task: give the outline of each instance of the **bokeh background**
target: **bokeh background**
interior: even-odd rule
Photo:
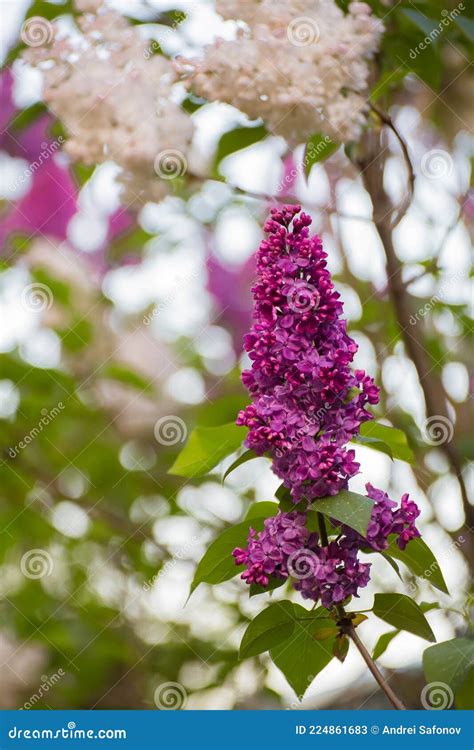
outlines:
[[[416,70],[405,70],[379,100],[407,144],[416,177],[413,201],[391,236],[401,282],[394,291],[387,280],[385,252],[373,221],[371,199],[345,148],[313,167],[308,178],[301,167],[304,143],[289,152],[284,139],[267,131],[250,147],[241,134],[249,119],[230,104],[204,103],[178,89],[178,99],[186,99],[195,127],[188,172],[162,201],[138,206],[122,201],[113,158],[96,167],[72,163],[62,149],[62,125],[43,102],[41,73],[22,59],[24,17],[56,18],[63,29],[75,29],[74,4],[4,0],[1,152],[0,383],[0,708],[157,708],[156,695],[163,683],[177,683],[186,695],[187,709],[387,707],[357,652],[351,652],[343,665],[334,660],[316,679],[301,702],[265,655],[239,664],[236,653],[246,622],[264,606],[264,595],[248,599],[246,587],[238,578],[214,587],[202,585],[186,603],[195,565],[219,530],[239,521],[252,500],[272,500],[278,484],[265,458],[245,464],[222,482],[230,458],[204,479],[186,480],[166,474],[193,427],[232,421],[247,398],[240,381],[243,335],[250,325],[253,258],[272,196],[298,198],[323,237],[335,283],[343,298],[350,329],[359,346],[356,363],[375,377],[383,392],[376,416],[405,431],[417,458],[413,466],[359,445],[356,449],[364,475],[353,479],[351,489],[362,492],[366,479],[397,497],[407,490],[422,510],[420,528],[440,563],[452,596],[435,593],[428,582],[400,581],[387,563],[373,561],[372,582],[362,592],[360,608],[370,607],[374,590],[412,593],[421,601],[440,601],[446,609],[427,613],[439,641],[466,633],[469,608],[473,513],[472,285],[470,232],[474,222],[474,193],[470,190],[472,77],[468,77],[473,23],[463,12],[416,56]],[[217,34],[231,39],[236,24],[221,20],[211,1],[187,2],[110,2],[168,57],[197,55]],[[430,32],[426,19],[440,21],[456,4],[387,3],[379,12],[391,34],[380,55],[387,69],[409,56]],[[409,707],[420,707],[422,640],[402,632],[379,659]],[[394,131],[371,122],[386,147],[384,186],[393,203],[402,204],[407,194],[406,166]],[[360,635],[371,648],[387,627],[379,620],[361,625]],[[426,367],[423,383],[410,355],[410,338],[423,349]],[[436,424],[426,402],[427,386],[439,407]],[[400,323],[400,307],[412,316],[407,326]],[[467,500],[455,475],[462,470]]]

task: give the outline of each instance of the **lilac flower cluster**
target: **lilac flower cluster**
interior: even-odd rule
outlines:
[[[326,256],[319,237],[309,235],[310,217],[300,212],[299,205],[274,209],[264,228],[269,237],[261,243],[257,257],[258,280],[253,288],[255,321],[251,331],[244,339],[253,367],[243,373],[243,380],[254,401],[239,413],[237,423],[249,427],[246,445],[260,455],[267,452],[271,457],[274,471],[283,481],[295,503],[339,493],[360,468],[347,444],[359,431],[361,423],[372,418],[365,406],[378,402],[379,392],[372,378],[358,370],[353,373],[350,366],[358,346],[348,335],[342,315],[342,306],[326,266]],[[371,563],[361,563],[358,557],[361,548],[380,552],[388,547],[390,536],[394,536],[400,549],[419,534],[414,523],[420,511],[407,495],[403,495],[400,507],[384,492],[366,484],[367,494],[375,502],[365,538],[347,526],[340,527],[338,537],[324,544],[317,534],[306,529],[307,512],[281,512],[265,521],[264,530],[258,533],[251,529],[246,548],[236,548],[233,553],[236,564],[247,566],[241,577],[247,582],[267,586],[272,578],[291,579],[304,598],[320,601],[328,609],[352,596],[369,583]]]
[[[285,513],[281,512],[265,520],[263,532],[257,533],[251,528],[246,549],[237,548],[232,552],[237,565],[245,564],[247,568],[241,576],[248,584],[255,583],[265,587],[269,584],[269,575],[278,578],[288,578],[288,559],[306,547],[309,541],[310,533],[305,527],[306,519],[306,514],[297,512]]]
[[[417,506],[404,495],[399,509],[386,493],[367,484],[367,494],[374,502],[371,519],[365,539],[348,527],[343,527],[341,535],[326,546],[321,545],[319,535],[306,529],[306,513],[296,512],[285,513],[281,512],[265,521],[264,529],[258,534],[251,528],[246,549],[236,548],[233,553],[236,565],[246,564],[246,569],[241,576],[246,582],[267,586],[271,577],[281,579],[293,578],[295,588],[305,598],[320,602],[328,609],[344,601],[350,596],[358,596],[358,590],[366,586],[370,577],[370,563],[361,563],[358,557],[361,548],[380,552],[388,547],[390,536],[395,535],[398,546],[403,550],[409,540],[419,535],[414,523],[419,513]]]
[[[350,366],[358,346],[347,334],[345,321],[341,318],[343,307],[326,266],[326,256],[319,236],[309,237],[310,217],[300,212],[299,205],[274,209],[264,228],[269,237],[261,243],[257,257],[258,280],[253,289],[255,322],[250,333],[245,338],[245,347],[252,361],[252,368],[243,373],[243,381],[253,397],[253,403],[240,413],[236,422],[249,427],[246,445],[258,454],[269,453],[273,460],[273,469],[290,491],[295,502],[334,494],[347,487],[348,481],[359,469],[354,452],[345,446],[358,433],[361,423],[372,417],[365,407],[378,401],[378,389],[371,378],[361,371],[352,372]]]
[[[373,550],[382,551],[387,548],[389,535],[397,534],[397,544],[403,551],[410,540],[420,536],[415,524],[416,519],[420,513],[418,506],[409,499],[409,494],[404,494],[401,499],[401,506],[397,509],[397,503],[390,499],[387,493],[374,487],[369,482],[366,487],[368,497],[375,501],[370,523],[368,527],[366,539],[369,545]]]

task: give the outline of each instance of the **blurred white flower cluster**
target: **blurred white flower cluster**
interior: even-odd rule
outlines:
[[[93,0],[77,0],[76,6],[85,13],[77,18],[81,34],[66,34],[58,26],[49,45],[29,49],[24,56],[29,63],[40,68],[44,76],[43,100],[64,125],[68,137],[65,148],[72,160],[91,166],[111,159],[122,169],[119,178],[124,187],[123,198],[127,203],[161,200],[169,191],[170,178],[184,174],[187,164],[186,158],[193,132],[192,119],[173,99],[173,86],[177,77],[171,62],[161,55],[150,55],[137,30],[118,14],[106,9]]]
[[[217,11],[226,19],[239,20],[237,38],[229,41],[219,39],[212,45],[205,48],[203,58],[184,62],[184,69],[191,73],[189,82],[196,94],[210,100],[231,103],[252,118],[262,117],[273,133],[285,137],[291,145],[306,141],[310,135],[319,132],[338,142],[347,142],[358,138],[365,121],[367,90],[370,71],[369,62],[377,50],[383,29],[381,21],[373,17],[369,5],[361,2],[350,3],[347,15],[331,0],[216,0]]]

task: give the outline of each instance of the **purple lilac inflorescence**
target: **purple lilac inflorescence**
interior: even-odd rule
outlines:
[[[279,513],[265,521],[264,529],[258,534],[251,528],[246,549],[236,548],[233,553],[236,564],[247,566],[241,577],[247,582],[267,586],[271,578],[286,579],[290,577],[295,580],[295,588],[306,598],[321,602],[327,609],[351,596],[357,596],[358,589],[366,586],[369,580],[370,563],[361,563],[357,555],[362,548],[368,551],[382,551],[388,548],[389,537],[393,536],[402,550],[411,539],[420,535],[413,523],[419,514],[417,506],[404,495],[399,509],[386,493],[367,484],[367,496],[374,500],[372,515],[365,538],[348,527],[343,527],[338,539],[322,547],[318,535],[309,531],[306,527],[307,514],[302,512]]]
[[[274,471],[283,481],[295,503],[335,494],[347,487],[348,481],[360,468],[347,444],[359,431],[361,423],[372,418],[365,405],[378,403],[378,389],[371,378],[362,371],[353,372],[350,368],[357,346],[347,333],[339,295],[334,289],[326,264],[326,254],[318,237],[309,235],[310,217],[300,212],[300,206],[289,206],[274,210],[264,229],[270,236],[261,243],[257,258],[258,281],[253,288],[255,321],[251,333],[245,338],[245,347],[252,361],[252,369],[244,372],[243,379],[254,401],[240,413],[236,422],[249,428],[246,445],[257,453],[271,455]],[[403,495],[400,508],[386,493],[367,484],[367,495],[375,502],[365,538],[349,527],[343,525],[337,538],[324,545],[317,534],[306,529],[307,511],[281,512],[265,521],[264,530],[258,533],[251,529],[246,548],[236,548],[233,553],[236,564],[247,566],[241,577],[247,582],[267,586],[271,579],[291,579],[304,598],[320,601],[328,609],[354,595],[369,582],[370,563],[361,563],[358,558],[359,550],[380,551],[387,549],[391,535],[401,549],[419,534],[414,524],[420,510],[407,496]]]
[[[309,237],[310,217],[301,212],[299,205],[274,210],[264,229],[270,236],[261,243],[257,257],[258,280],[253,289],[255,322],[250,333],[245,338],[245,347],[252,361],[252,369],[244,372],[243,381],[253,397],[253,403],[240,412],[237,423],[249,427],[246,445],[258,454],[269,453],[273,460],[273,469],[290,491],[295,501],[335,494],[347,486],[349,478],[358,472],[354,451],[345,446],[358,433],[361,423],[372,418],[364,406],[378,402],[378,389],[371,378],[361,371],[349,368],[358,347],[346,332],[346,321],[341,318],[343,308],[326,266],[326,256],[319,236]]]

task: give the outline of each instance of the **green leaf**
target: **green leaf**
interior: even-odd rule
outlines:
[[[333,647],[333,654],[342,664],[345,660],[349,649],[349,639],[344,633],[340,633],[335,640]]]
[[[253,450],[247,450],[239,457],[233,462],[225,472],[222,481],[224,482],[227,477],[237,468],[243,464],[258,457]]]
[[[281,601],[273,604],[258,614],[246,629],[240,646],[239,659],[247,658],[269,650],[281,642],[288,639],[294,631],[296,620],[292,603],[288,601]]]
[[[355,530],[365,537],[374,504],[373,500],[369,498],[347,490],[343,490],[336,495],[316,500],[311,506],[313,510],[321,513],[330,518],[333,518]]]
[[[66,350],[75,353],[80,351],[86,347],[91,343],[94,333],[93,325],[87,319],[80,319],[67,329],[59,332],[62,344]]]
[[[381,635],[378,640],[374,648],[372,656],[374,660],[378,659],[386,650],[391,642],[400,632],[399,630],[395,630]]]
[[[206,475],[212,469],[224,458],[239,448],[245,437],[245,431],[233,423],[229,423],[215,427],[199,427],[192,431],[186,444],[169,470],[169,474],[187,477],[197,477]]]
[[[110,363],[98,374],[102,378],[110,379],[140,391],[149,391],[151,387],[151,383],[144,378],[143,376],[123,365],[118,363]]]
[[[423,653],[423,667],[427,683],[443,683],[451,689],[456,697],[456,708],[465,710],[474,708],[474,641],[466,638],[456,638],[428,648]],[[433,708],[436,706],[433,695]],[[442,707],[450,708],[450,704]]]
[[[315,677],[333,658],[332,650],[335,639],[320,641],[315,640],[314,635],[324,621],[318,618],[307,618],[308,612],[302,606],[294,604],[294,609],[296,616],[303,619],[297,621],[292,636],[271,649],[270,654],[274,663],[283,673],[291,686],[298,696],[303,696]]]
[[[426,640],[435,641],[435,637],[428,622],[419,606],[408,596],[401,594],[376,594],[374,598],[373,612],[378,617],[394,627],[414,634]]]
[[[459,17],[455,17],[454,21],[464,34],[470,42],[474,42],[474,20],[463,16]]]
[[[191,587],[191,594],[200,583],[218,584],[233,578],[243,568],[236,565],[231,552],[237,547],[246,547],[250,525],[257,531],[263,530],[265,517],[259,518],[253,518],[251,524],[248,520],[226,530],[213,541],[200,561],[195,572]]]
[[[288,580],[283,578],[278,578],[269,576],[269,584],[265,587],[254,583],[250,584],[249,591],[249,596],[251,597],[262,594],[269,593],[284,585]]]
[[[314,164],[315,164],[328,158],[338,149],[340,144],[334,141],[328,136],[317,133],[311,136],[306,145],[303,160],[306,176],[308,177]]]
[[[184,110],[189,113],[192,114],[199,109],[204,105],[207,104],[207,100],[204,99],[191,94],[187,94],[189,95],[182,101],[181,105]]]
[[[393,452],[388,444],[376,438],[371,437],[367,437],[359,435],[354,438],[353,442],[360,444],[372,449],[383,453],[389,456],[393,461]]]
[[[318,628],[315,632],[313,636],[314,640],[326,640],[329,638],[335,638],[339,633],[339,628],[334,624],[327,627]]]
[[[424,541],[418,537],[410,541],[404,550],[400,550],[394,539],[390,541],[387,553],[391,556],[404,563],[413,574],[428,581],[435,587],[444,593],[449,594],[440,566],[433,553]]]
[[[439,27],[439,22],[436,21],[430,18],[416,10],[404,8],[400,12],[411,20],[419,29],[427,35],[431,35],[430,37],[432,42],[436,43],[436,35],[440,36],[442,32]],[[437,32],[437,34],[433,34],[433,32]]]
[[[295,614],[298,620],[318,620],[318,628],[326,628],[334,625],[334,620],[329,615],[328,610],[324,607],[319,607],[315,609],[308,610],[300,605],[295,604]]]
[[[288,512],[295,509],[295,503],[293,503],[289,489],[282,484],[278,488],[275,493],[275,497],[278,499],[281,510],[285,512]]]
[[[197,567],[191,586],[191,594],[201,582],[216,584],[231,579],[243,568],[236,565],[232,553],[235,547],[246,547],[250,526],[258,532],[263,529],[265,519],[277,513],[279,508],[276,503],[268,502],[254,503],[250,508],[243,522],[224,531],[213,541],[200,561]]]
[[[401,580],[403,580],[399,567],[395,560],[388,554],[384,551],[380,553],[384,559],[388,562],[395,572],[400,579]]]
[[[32,279],[49,288],[44,292],[51,293],[55,303],[58,303],[63,306],[66,307],[70,306],[71,300],[71,290],[69,284],[62,281],[54,277],[46,270],[42,268],[38,268],[33,271],[32,275]]]
[[[196,414],[196,423],[198,427],[215,427],[235,421],[236,414],[248,405],[248,398],[245,394],[238,392],[228,392],[226,395],[209,403],[207,402],[198,407]]]
[[[79,185],[82,186],[91,178],[95,171],[97,165],[85,165],[76,161],[72,167],[73,172],[76,179]]]
[[[268,132],[264,125],[253,127],[239,127],[223,134],[218,143],[214,163],[214,174],[219,175],[219,164],[223,159],[231,154],[248,147],[258,142],[267,136]]]
[[[11,129],[16,132],[23,130],[29,126],[42,115],[48,111],[43,102],[37,102],[32,105],[24,109],[15,116],[11,123]]]
[[[250,506],[244,518],[245,521],[251,520],[255,518],[260,518],[262,517],[267,518],[273,516],[277,514],[279,509],[277,503],[270,501],[261,501],[263,502],[254,503]]]
[[[442,67],[441,56],[439,52],[440,45],[432,44],[428,45],[424,44],[424,36],[420,35],[419,31],[413,21],[400,10],[394,10],[394,18],[396,22],[392,30],[388,29],[384,37],[384,45],[382,65],[384,73],[391,72],[395,75],[404,70],[407,74],[412,73],[418,76],[434,89],[441,83]]]
[[[392,457],[412,463],[414,462],[414,455],[408,443],[407,438],[404,432],[396,428],[391,427],[375,421],[369,421],[362,424],[360,430],[360,436],[363,438],[374,438],[380,441],[389,447],[392,453]],[[369,446],[377,449],[375,445]]]

